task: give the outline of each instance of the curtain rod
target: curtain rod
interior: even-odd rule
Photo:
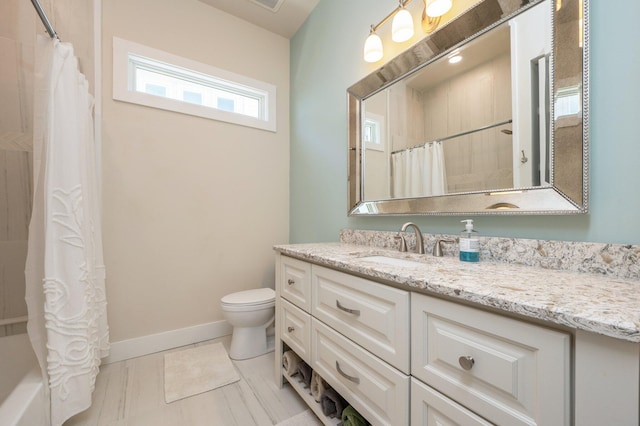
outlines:
[[[431,143],[437,142],[441,142],[452,139],[458,137],[463,136],[492,128],[507,124],[512,123],[512,118],[504,121],[468,131],[463,132],[439,139],[434,140],[423,143],[410,147],[391,152],[392,155],[400,152],[417,148],[424,146]]]
[[[51,38],[60,40],[57,34],[49,20],[45,12],[40,4],[38,0],[31,0],[32,3],[41,20],[44,25],[47,32]]]

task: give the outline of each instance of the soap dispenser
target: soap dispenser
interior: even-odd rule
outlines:
[[[461,220],[462,223],[466,223],[465,228],[461,233],[459,240],[459,260],[465,262],[479,262],[479,242],[478,233],[473,228],[473,219]]]

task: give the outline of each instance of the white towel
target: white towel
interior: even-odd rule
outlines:
[[[310,386],[311,394],[314,398],[316,402],[320,402],[321,396],[322,394],[329,386],[325,380],[313,369],[312,375],[311,382]]]
[[[288,376],[293,376],[297,371],[298,366],[302,361],[298,355],[294,352],[290,350],[283,353],[283,367],[285,371]]]

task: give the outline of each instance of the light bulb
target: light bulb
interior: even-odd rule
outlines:
[[[452,5],[452,0],[427,0],[426,5],[426,12],[427,16],[432,17],[437,17],[443,15],[451,9]]]
[[[410,39],[414,33],[413,23],[413,19],[409,11],[402,7],[395,15],[392,24],[392,40],[396,42],[403,42]]]
[[[364,49],[364,60],[371,63],[379,61],[383,56],[383,49],[382,42],[379,36],[375,32],[371,32],[367,38],[365,42]]]

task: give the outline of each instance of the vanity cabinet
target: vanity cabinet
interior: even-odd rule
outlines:
[[[361,414],[374,425],[407,425],[409,421],[409,376],[399,371],[315,318],[312,318],[312,367],[341,395]]]
[[[282,370],[282,354],[286,344],[313,368],[373,425],[519,425],[638,426],[640,413],[640,344],[582,330],[547,326],[544,322],[530,322],[485,309],[414,291],[406,290],[278,253],[276,257],[276,381],[280,386],[285,378],[326,425],[337,425],[339,420],[324,417],[319,406],[295,378],[285,377]]]
[[[336,330],[357,344],[406,374],[409,375],[409,319],[410,305],[409,292],[317,265],[312,266],[312,315],[323,323]]]
[[[409,364],[409,323],[410,301],[409,292],[327,268],[284,256],[279,256],[276,268],[277,282],[276,295],[276,381],[282,384],[282,352],[284,343],[313,368],[362,415],[373,424],[395,426],[409,424],[409,391],[410,387]],[[317,404],[309,396],[309,391],[299,386],[296,379],[284,376],[325,424],[334,424],[336,420],[325,418]]]
[[[413,292],[411,309],[412,341],[412,358],[411,375],[491,422],[502,425],[570,425],[570,335],[474,308]]]
[[[492,426],[493,424],[478,416],[417,379],[411,378],[411,426],[452,426],[456,425],[471,426]]]
[[[311,264],[297,259],[286,257],[282,257],[280,264],[280,271],[277,288],[279,295],[306,312],[310,312],[311,308]]]
[[[311,319],[310,315],[286,300],[282,300],[278,312],[278,325],[282,341],[288,345],[296,354],[308,364],[311,365],[311,356],[310,352],[311,344]]]

